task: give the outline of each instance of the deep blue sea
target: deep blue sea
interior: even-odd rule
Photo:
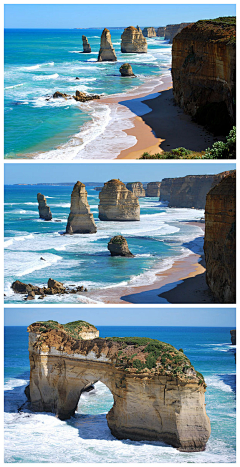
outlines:
[[[73,99],[68,100],[51,98],[55,90],[73,95],[77,90],[104,96],[115,95],[124,98],[125,94],[137,95],[139,87],[143,85],[145,94],[150,94],[161,81],[161,76],[168,74],[171,61],[171,46],[161,38],[148,38],[148,54],[122,54],[120,50],[122,30],[110,30],[113,44],[117,55],[118,62],[97,62],[102,30],[98,29],[70,30],[43,30],[5,29],[5,158],[12,158],[33,156],[50,159],[115,158],[121,151],[134,145],[137,139],[121,131],[133,126],[131,119],[135,114],[126,108],[118,104],[109,105],[96,101],[85,103],[78,103]],[[118,70],[124,62],[130,62],[137,78],[122,78]],[[87,36],[92,49],[92,54],[82,53],[82,34]],[[142,114],[150,109],[145,105]]]
[[[178,349],[182,348],[196,369],[202,373],[207,384],[206,397],[206,411],[210,419],[212,432],[205,451],[198,453],[183,453],[165,444],[158,442],[136,442],[128,440],[120,441],[112,436],[106,422],[106,414],[113,405],[112,395],[106,386],[99,381],[95,386],[95,390],[81,396],[76,416],[67,421],[61,421],[52,414],[42,413],[32,413],[24,407],[19,414],[18,409],[26,400],[24,389],[29,380],[28,335],[26,327],[6,326],[5,331],[5,462],[35,463],[74,462],[87,463],[91,462],[128,463],[134,462],[139,463],[232,463],[236,462],[235,452],[236,446],[236,425],[235,347],[231,345],[230,328],[210,327],[116,327],[96,326],[100,331],[100,337],[115,336],[144,336],[170,343]]]
[[[88,200],[98,229],[96,234],[86,234],[64,235],[70,208],[72,186],[9,186],[5,187],[5,303],[33,303],[24,301],[22,295],[14,293],[11,288],[12,281],[19,280],[41,286],[46,285],[49,278],[53,278],[67,285],[83,285],[90,291],[102,291],[105,287],[107,293],[112,287],[154,284],[158,272],[168,270],[176,259],[187,257],[191,252],[201,253],[203,244],[203,230],[196,226],[186,224],[182,221],[199,220],[204,214],[204,210],[168,208],[156,198],[140,198],[140,221],[130,222],[105,222],[98,219],[99,192],[87,186]],[[136,256],[133,258],[111,257],[107,247],[110,238],[120,233],[126,237],[130,251]],[[95,303],[87,294],[77,295],[47,296],[43,303]],[[38,191],[45,195],[53,215],[53,221],[47,222],[39,218],[37,198]],[[43,304],[40,300],[36,299],[33,304]]]

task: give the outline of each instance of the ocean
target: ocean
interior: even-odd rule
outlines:
[[[122,101],[126,95],[137,96],[139,87],[144,85],[144,94],[150,94],[161,82],[161,77],[169,74],[171,59],[171,45],[160,37],[147,39],[148,45],[148,54],[121,54],[121,30],[110,30],[118,61],[97,63],[102,29],[57,30],[5,29],[5,80],[4,84],[5,102],[5,158],[26,158],[30,157],[57,160],[65,160],[115,158],[121,150],[129,148],[135,144],[136,138],[121,131],[133,127],[132,119],[135,114],[124,106],[117,104],[108,105],[98,100],[80,104],[73,99],[68,100],[51,98],[54,92],[58,91],[73,95],[77,90],[106,97],[112,95],[119,97]],[[122,78],[119,72],[120,65],[129,61],[137,78]],[[78,53],[82,50],[82,34],[87,36],[92,49],[90,54]],[[141,115],[150,111],[148,106],[137,103],[137,113]]]
[[[130,222],[106,222],[98,220],[99,193],[92,187],[87,187],[88,199],[98,229],[96,234],[84,234],[64,235],[70,208],[72,186],[9,186],[5,187],[5,303],[34,303],[25,302],[22,295],[15,294],[11,288],[12,282],[16,280],[40,286],[46,286],[48,279],[53,278],[62,282],[66,285],[82,285],[90,291],[100,291],[105,288],[109,290],[116,287],[154,284],[158,272],[168,270],[175,260],[189,256],[193,251],[201,254],[203,245],[203,230],[199,227],[185,223],[183,221],[198,220],[204,216],[204,210],[169,208],[157,198],[140,198],[140,221]],[[107,245],[112,236],[122,234],[127,239],[130,251],[134,254],[135,258],[111,257]],[[47,296],[44,300],[44,304],[55,303],[95,303],[87,294],[77,295]],[[39,218],[37,198],[38,191],[45,195],[53,215],[53,221],[47,222]],[[34,304],[43,304],[42,300],[35,299]]]
[[[67,421],[61,421],[52,414],[46,413],[33,413],[23,405],[26,401],[24,390],[29,380],[28,335],[26,326],[6,326],[5,331],[5,463],[60,463],[64,462],[93,463],[198,463],[236,463],[236,423],[235,346],[231,345],[230,328],[212,327],[116,327],[97,326],[100,332],[100,337],[117,336],[144,336],[170,343],[178,349],[182,348],[196,369],[203,374],[207,385],[206,394],[206,410],[211,422],[211,435],[204,452],[192,453],[183,453],[161,442],[118,440],[113,437],[107,425],[106,414],[113,405],[113,397],[107,387],[101,382],[96,383],[94,391],[81,395],[76,416]]]

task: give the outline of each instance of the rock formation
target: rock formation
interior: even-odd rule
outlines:
[[[176,103],[188,113],[196,118],[199,123],[206,125],[218,135],[220,130],[226,135],[235,121],[235,101],[236,79],[236,24],[227,18],[220,18],[217,20],[209,20],[199,21],[184,28],[173,40],[172,55],[172,67],[173,89],[174,96]]]
[[[90,211],[90,207],[87,200],[87,192],[84,184],[78,181],[75,185],[72,192],[71,197],[71,203],[70,212],[66,229],[66,233],[69,234],[79,233],[83,234],[90,233],[96,233],[97,230],[93,216],[93,215]]]
[[[236,172],[233,171],[222,179],[216,186],[211,189],[207,195],[205,211],[205,235],[204,248],[206,264],[206,277],[207,283],[213,293],[220,303],[236,303]]]
[[[131,257],[135,256],[129,250],[127,241],[123,236],[120,235],[112,237],[108,244],[108,249],[110,252],[112,257],[113,256],[118,256]]]
[[[169,202],[168,206],[176,208],[189,208],[204,209],[206,202],[206,197],[209,190],[218,183],[221,179],[225,177],[229,172],[225,172],[215,175],[191,175],[184,177],[165,179],[162,180],[161,184],[160,201],[167,201]]]
[[[91,53],[91,47],[86,36],[84,35],[82,35],[83,47],[83,52],[86,53]]]
[[[76,89],[76,93],[75,97],[74,95],[72,96],[75,100],[80,102],[84,102],[96,99],[100,99],[100,96],[98,95],[88,94],[81,92],[77,90]]]
[[[107,417],[107,423],[113,435],[119,439],[162,441],[186,452],[203,451],[210,435],[210,422],[205,409],[205,384],[203,376],[195,370],[186,356],[172,346],[159,341],[146,338],[91,338],[82,336],[82,322],[69,323],[62,325],[54,321],[41,322],[29,325],[30,386],[28,392],[32,411],[54,412],[59,419],[66,420],[75,414],[83,389],[99,380],[111,390],[115,402]],[[96,329],[88,328],[89,324],[85,323],[86,333],[90,329],[95,333]]]
[[[232,330],[230,330],[231,340],[232,345],[236,345],[236,329]]]
[[[124,53],[147,53],[147,41],[144,37],[140,28],[136,28],[132,26],[126,28],[121,36],[121,52]]]
[[[167,25],[165,28],[165,32],[164,36],[165,40],[169,40],[170,43],[172,43],[175,36],[183,30],[181,29],[183,29],[191,23],[181,23],[179,24],[175,24]]]
[[[156,31],[154,27],[147,27],[143,29],[142,33],[144,37],[156,37]]]
[[[165,37],[165,29],[167,28],[163,27],[159,27],[157,30],[156,35],[159,37]]]
[[[124,183],[116,179],[112,179],[104,184],[104,186],[99,194],[100,201],[99,206],[99,219],[103,221],[140,221],[140,208],[138,199],[134,196],[132,192],[127,189]]]
[[[37,194],[38,207],[39,213],[39,217],[47,221],[53,220],[52,219],[52,214],[50,209],[48,205],[47,207],[47,202],[45,196],[40,193]]]
[[[148,197],[158,197],[160,196],[160,192],[161,182],[151,182],[147,184],[146,195]]]
[[[144,187],[143,189],[143,184],[140,182],[131,182],[126,184],[126,188],[134,194],[137,198],[144,197],[146,196],[145,191]]]
[[[47,295],[66,294],[75,294],[81,292],[87,292],[88,290],[83,286],[78,286],[71,289],[60,282],[50,278],[48,281],[47,287],[41,287],[30,284],[27,284],[17,280],[12,283],[11,287],[15,293],[24,294],[26,299],[33,299],[37,294],[38,298],[43,298]]]
[[[109,30],[105,28],[102,33],[101,38],[101,42],[100,49],[98,57],[98,62],[107,61],[117,61],[117,59],[116,54],[111,41],[111,35]]]
[[[135,73],[134,75],[131,65],[128,63],[124,63],[120,68],[119,70],[122,76],[130,76],[135,77]]]

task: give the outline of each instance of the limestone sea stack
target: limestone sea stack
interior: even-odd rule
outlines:
[[[90,207],[87,200],[87,192],[84,184],[79,181],[75,184],[71,196],[71,203],[70,212],[66,229],[66,233],[69,234],[79,233],[83,234],[92,233],[96,233],[97,230],[93,216],[93,215],[90,211]]]
[[[117,179],[112,179],[104,184],[104,186],[99,194],[100,203],[99,204],[99,219],[103,221],[140,221],[140,207],[138,199],[132,192],[127,189],[124,183]]]
[[[156,35],[159,37],[165,37],[165,29],[167,28],[163,27],[159,27],[157,30]]]
[[[126,28],[121,36],[121,52],[124,53],[147,53],[147,41],[145,37],[144,37],[140,28],[136,28],[132,26]]]
[[[156,37],[156,31],[154,27],[147,27],[143,29],[142,33],[144,37]]]
[[[236,303],[236,171],[233,171],[222,179],[216,186],[211,189],[207,195],[205,211],[205,235],[204,248],[206,264],[206,277],[207,283],[214,295],[220,303]]]
[[[203,451],[210,435],[210,422],[205,410],[205,397],[206,385],[203,376],[194,369],[186,355],[169,344],[147,338],[129,337],[100,338],[96,336],[97,329],[89,323],[78,321],[62,325],[55,321],[40,321],[28,326],[29,338],[30,382],[28,391],[31,409],[38,412],[52,412],[61,420],[65,420],[74,415],[82,393],[91,384],[100,381],[109,388],[113,396],[114,404],[107,416],[107,422],[113,436],[119,439],[162,441],[186,452]],[[89,330],[95,337],[89,338]]]
[[[236,345],[236,329],[232,330],[230,330],[231,340],[232,345]]]
[[[146,196],[145,189],[143,188],[143,184],[140,182],[131,182],[126,184],[126,188],[132,192],[137,198],[144,197]]]
[[[39,217],[47,221],[53,220],[52,219],[52,214],[50,209],[48,205],[47,207],[47,202],[45,196],[40,193],[37,194],[38,207],[39,213]]]
[[[91,53],[91,47],[86,36],[84,35],[82,35],[83,47],[83,52],[86,53]]]
[[[117,57],[111,41],[111,36],[110,31],[106,28],[105,28],[102,33],[101,38],[101,42],[100,49],[98,57],[98,62],[107,61],[117,61]]]
[[[110,251],[111,255],[112,256],[116,256],[131,257],[135,256],[129,251],[127,240],[121,235],[116,236],[112,237],[108,244],[108,250]]]
[[[160,192],[161,182],[151,182],[147,184],[146,195],[148,197],[158,197],[160,196]]]
[[[131,65],[129,63],[125,63],[122,65],[121,66],[119,70],[121,74],[123,77],[128,76],[135,77],[135,76],[132,69]]]
[[[200,123],[208,126],[217,134],[222,134],[226,135],[235,121],[236,64],[236,18],[230,17],[228,18],[219,18],[215,20],[203,20],[189,25],[182,30],[173,40],[172,52],[172,66],[173,92],[176,103],[192,116]]]

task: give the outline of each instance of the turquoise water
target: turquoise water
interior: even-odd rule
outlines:
[[[31,303],[24,301],[22,295],[13,293],[11,286],[12,282],[18,279],[24,282],[45,286],[50,277],[60,281],[67,285],[84,285],[90,291],[101,291],[105,288],[109,293],[112,288],[120,286],[138,286],[148,284],[154,284],[157,272],[166,270],[172,266],[174,259],[186,257],[193,251],[197,252],[202,251],[203,239],[203,232],[201,228],[183,223],[184,221],[200,219],[204,214],[204,210],[168,208],[156,198],[140,198],[140,221],[130,222],[106,222],[98,220],[98,213],[99,193],[92,188],[87,187],[88,199],[98,229],[96,234],[88,234],[63,235],[65,231],[70,208],[72,186],[43,186],[5,186],[5,303]],[[110,238],[120,233],[126,237],[130,251],[136,256],[133,258],[111,257],[107,248]],[[77,295],[49,296],[44,299],[44,303],[92,303],[87,294]],[[37,196],[38,192],[44,193],[53,215],[53,220],[49,222],[39,219]],[[36,299],[34,303],[38,304],[43,303]]]
[[[160,82],[159,76],[168,73],[171,56],[171,46],[160,38],[148,39],[148,54],[121,54],[120,49],[122,30],[111,30],[112,43],[116,51],[118,61],[113,63],[109,62],[98,63],[97,58],[100,45],[101,29],[69,30],[19,30],[6,29],[5,36],[5,158],[27,157],[31,154],[40,154],[44,158],[94,158],[105,157],[98,152],[111,151],[110,157],[114,157],[114,148],[110,151],[105,138],[110,135],[115,137],[114,145],[121,149],[127,148],[134,144],[135,138],[126,136],[122,129],[131,128],[132,124],[128,119],[134,114],[118,104],[109,106],[100,102],[78,103],[74,100],[54,99],[47,100],[56,90],[73,95],[77,90],[102,96],[115,95],[123,95],[130,90],[134,92],[141,84],[146,83],[146,95]],[[136,78],[122,78],[119,72],[120,66],[126,61],[132,64]],[[92,54],[79,53],[82,49],[82,34],[87,36],[92,49]]]
[[[106,414],[113,405],[112,395],[105,385],[99,382],[95,385],[95,390],[81,396],[76,416],[67,421],[60,421],[51,414],[41,413],[32,413],[24,404],[26,400],[24,389],[29,380],[28,337],[26,327],[6,326],[5,331],[5,462],[35,462],[70,462],[149,463],[232,463],[236,462],[236,424],[235,347],[230,344],[230,328],[164,327],[114,327],[97,326],[100,331],[100,337],[117,336],[144,336],[170,343],[178,349],[182,348],[196,369],[202,373],[207,384],[206,397],[206,410],[211,422],[211,435],[204,452],[196,453],[182,453],[167,445],[159,442],[136,442],[128,440],[116,440],[111,434],[106,421]],[[17,410],[23,405],[22,411]]]

